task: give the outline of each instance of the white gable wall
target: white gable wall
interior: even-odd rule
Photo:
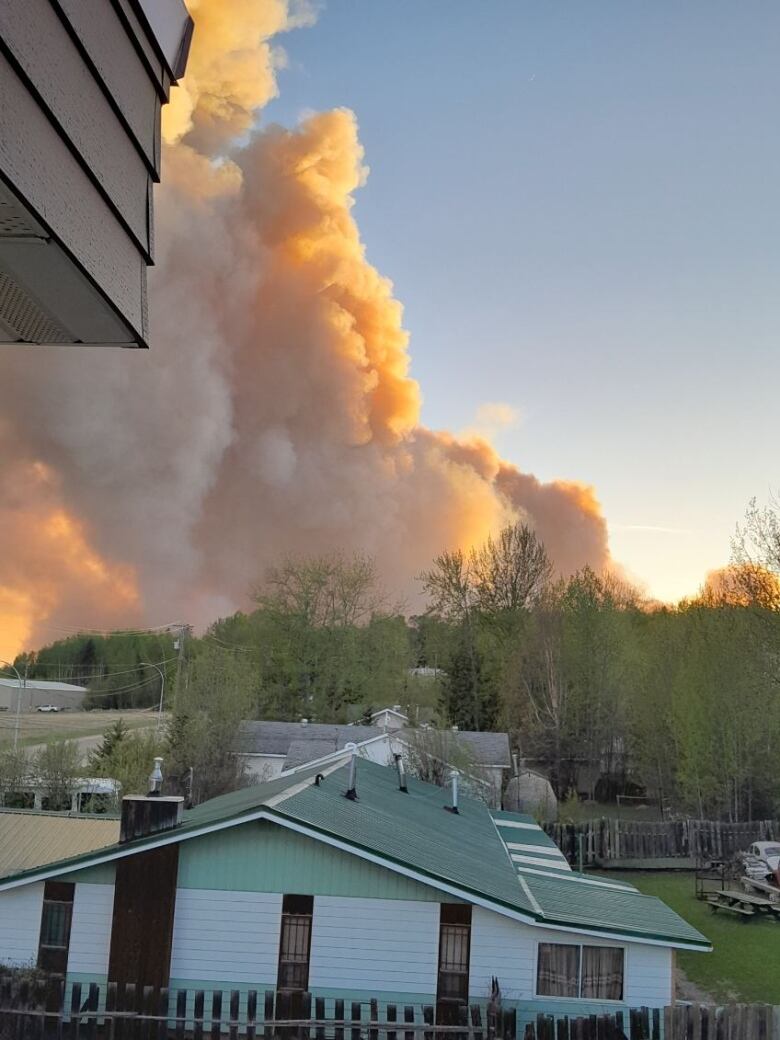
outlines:
[[[432,902],[315,896],[314,903],[309,984],[311,990],[339,988],[382,993],[405,993],[431,996],[436,993],[438,951],[439,903]]]
[[[282,894],[272,893],[178,888],[176,896],[171,963],[170,979],[211,981],[232,984],[248,983],[261,989],[276,986],[281,925]]]
[[[520,924],[491,911],[475,906],[472,911],[470,970],[470,994],[475,1000],[489,997],[492,975],[498,977],[503,997],[508,1000],[535,1000],[537,947],[542,942],[579,943],[608,946],[621,946],[625,949],[623,1005],[661,1007],[672,1003],[672,952],[670,948],[629,942],[623,943],[556,930],[535,928]],[[540,997],[540,1001],[556,1001],[560,998]]]
[[[42,904],[44,887],[43,883],[37,883],[0,893],[0,962],[9,965],[20,965],[35,964],[37,960],[41,921]]]
[[[81,973],[107,976],[108,968],[114,896],[114,885],[79,883],[75,887],[73,911],[67,969],[69,973]]]

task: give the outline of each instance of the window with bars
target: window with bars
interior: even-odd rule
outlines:
[[[537,976],[537,995],[598,1000],[622,1000],[624,984],[624,952],[623,948],[572,944],[540,943],[538,949]]]
[[[285,895],[283,900],[277,986],[278,990],[284,992],[301,992],[307,990],[308,984],[313,906],[313,897],[307,896]]]
[[[74,891],[75,884],[46,881],[44,889],[37,967],[49,972],[64,975],[67,969],[67,964],[71,927]]]
[[[463,904],[442,904],[440,911],[440,923],[437,1002],[441,1010],[443,1006],[468,1003],[471,914],[471,906]]]

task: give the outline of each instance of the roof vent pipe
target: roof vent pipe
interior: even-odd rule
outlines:
[[[348,776],[348,789],[346,793],[346,798],[357,801],[356,781],[357,745],[353,742],[345,744],[345,750],[351,751]]]
[[[163,761],[163,757],[155,757],[153,769],[149,777],[149,787],[148,796],[160,797],[162,790],[163,776],[161,766]]]
[[[451,811],[456,814],[459,813],[458,802],[458,789],[459,773],[457,769],[453,769],[450,773],[452,792],[452,800]]]
[[[518,760],[518,755],[516,751],[512,752],[513,774],[515,777],[519,775]]]
[[[407,794],[408,792],[405,767],[401,753],[395,753],[395,758],[398,774],[399,790]]]

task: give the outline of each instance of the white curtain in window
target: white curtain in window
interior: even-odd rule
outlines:
[[[584,946],[582,952],[582,974],[581,997],[587,999],[621,1000],[623,996],[624,952],[622,948],[612,947]]]
[[[580,947],[576,945],[541,943],[538,949],[537,994],[564,997],[578,997],[579,981],[579,967]]]

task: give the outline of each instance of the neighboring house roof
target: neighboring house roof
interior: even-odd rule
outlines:
[[[360,741],[382,734],[383,730],[377,727],[267,721],[243,721],[240,726],[236,748],[240,754],[289,755],[291,743],[314,742],[317,746],[316,751],[309,760],[323,756],[322,745],[327,743],[329,751],[342,750],[347,743]]]
[[[29,678],[22,681],[23,688],[30,690],[35,690],[72,693],[74,694],[79,693],[83,694],[87,693],[87,688],[69,683]],[[4,686],[19,687],[19,680],[16,679],[0,678],[0,685]]]
[[[341,750],[350,742],[360,743],[388,732],[383,727],[266,721],[244,721],[240,727],[236,747],[238,754],[289,756],[291,744],[301,745],[307,741],[315,745],[309,758],[301,757],[306,753],[303,746],[296,747],[296,766],[320,758],[329,753]],[[443,730],[443,734],[467,749],[477,765],[507,768],[511,765],[509,739],[506,733]],[[392,732],[393,737],[403,740],[411,737],[416,730],[400,729]],[[291,767],[285,762],[285,768]]]
[[[385,707],[373,712],[370,716],[372,720],[386,714],[392,715],[399,719],[403,720],[405,722],[409,722],[409,717],[399,709],[392,707]]]
[[[119,836],[119,819],[105,816],[70,816],[40,812],[13,810],[0,810],[0,878],[115,844]]]
[[[482,802],[462,796],[458,815],[446,810],[451,792],[408,777],[408,793],[399,791],[396,770],[361,759],[357,764],[357,800],[346,799],[347,765],[343,757],[335,766],[296,773],[210,800],[185,814],[182,825],[171,831],[156,834],[15,878],[5,878],[2,888],[124,856],[155,846],[183,840],[256,819],[267,819],[444,891],[529,924],[690,948],[710,948],[707,940],[655,897],[644,896],[629,886],[597,883],[572,873],[556,887],[548,872],[517,871],[496,822],[506,830],[507,814],[498,814],[497,822]],[[514,822],[529,822],[529,818],[517,817]]]
[[[330,754],[336,749],[333,743],[327,740],[294,740],[290,745],[283,766],[284,770],[295,768],[320,759]]]

